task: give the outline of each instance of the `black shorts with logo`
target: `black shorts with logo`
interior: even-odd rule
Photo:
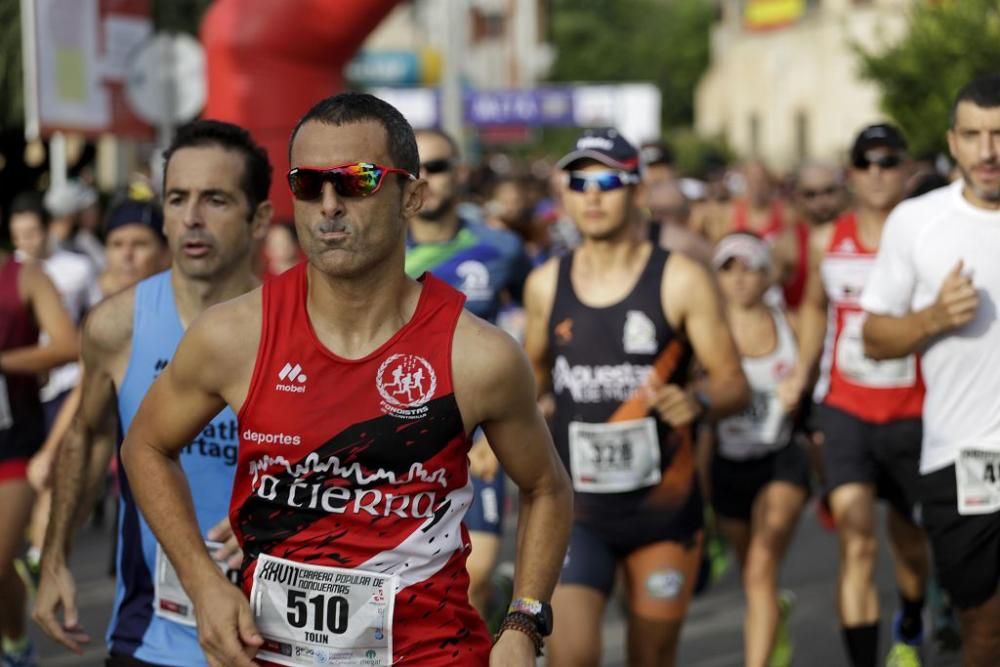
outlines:
[[[881,424],[868,422],[842,410],[823,404],[815,406],[816,425],[824,437],[822,452],[826,482],[825,492],[830,493],[838,487],[850,483],[862,483],[875,485],[878,496],[886,501],[903,516],[912,519],[919,492],[919,462],[922,434],[922,423],[920,419],[903,419]]]
[[[711,477],[712,481],[711,500],[713,508],[719,516],[746,521],[750,521],[754,502],[758,494],[770,483],[781,481],[802,487],[808,495],[810,488],[810,469],[807,455],[801,446],[793,442],[778,450],[757,458],[742,460],[727,459],[716,452],[711,465]]]
[[[922,521],[930,540],[938,579],[956,607],[964,609],[980,605],[996,594],[1000,585],[1000,511],[979,515],[959,515],[958,510],[955,466],[952,465],[921,477],[920,496]]]

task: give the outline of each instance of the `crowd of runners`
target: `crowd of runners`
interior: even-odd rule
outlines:
[[[105,636],[108,666],[385,665],[533,665],[541,654],[552,667],[600,665],[605,608],[621,599],[626,607],[628,665],[673,665],[691,598],[709,587],[728,548],[745,589],[744,660],[748,667],[793,663],[788,623],[795,597],[779,585],[783,558],[801,521],[819,520],[840,539],[836,610],[843,641],[842,665],[918,667],[932,638],[951,643],[965,667],[1000,665],[1000,74],[974,79],[956,93],[947,135],[952,167],[915,160],[900,129],[876,122],[845,138],[846,164],[809,163],[780,180],[758,161],[712,168],[701,181],[679,173],[667,145],[635,146],[613,128],[587,129],[546,172],[497,155],[477,167],[464,162],[457,140],[438,130],[414,130],[394,107],[370,94],[344,93],[317,102],[289,132],[290,172],[275,175],[265,151],[239,126],[206,119],[182,127],[164,154],[163,183],[136,182],[100,215],[96,192],[76,181],[16,197],[6,213],[14,251],[0,255],[0,659],[4,667],[39,665],[26,629],[29,617],[70,650],[80,651],[98,629],[79,616],[70,559],[75,535],[104,493],[117,497],[114,610]],[[899,603],[880,610],[874,571],[882,533],[892,554]],[[274,220],[271,178],[288,182],[295,221]],[[517,524],[513,571],[497,566],[504,534]],[[881,616],[892,615],[892,637],[879,639]]]

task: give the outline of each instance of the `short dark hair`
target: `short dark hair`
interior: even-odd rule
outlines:
[[[240,153],[244,160],[244,172],[241,181],[241,187],[249,203],[252,215],[260,204],[268,199],[272,175],[272,168],[266,151],[255,142],[247,130],[235,124],[216,120],[197,120],[179,127],[170,145],[164,152],[164,190],[168,163],[174,153],[183,148],[214,146]]]
[[[951,110],[950,126],[954,127],[956,119],[957,109],[960,103],[964,101],[971,102],[977,106],[984,108],[993,108],[1000,107],[1000,73],[992,73],[977,78],[968,83],[958,92]]]
[[[426,128],[415,131],[415,135],[425,135],[437,137],[446,142],[449,146],[452,160],[457,160],[461,158],[460,150],[457,141],[448,133],[438,128]]]
[[[9,212],[10,216],[17,214],[33,214],[38,218],[43,228],[48,228],[50,220],[50,215],[43,202],[43,198],[38,193],[32,192],[22,192],[14,197],[11,203]]]
[[[395,107],[381,99],[370,94],[353,92],[345,92],[324,99],[316,104],[303,115],[291,133],[289,141],[289,160],[291,155],[292,145],[299,130],[306,123],[312,121],[330,125],[339,126],[367,121],[376,121],[385,129],[388,140],[388,151],[394,167],[401,168],[415,175],[419,173],[419,158],[413,129],[403,116]]]

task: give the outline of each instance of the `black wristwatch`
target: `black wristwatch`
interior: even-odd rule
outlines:
[[[529,617],[534,621],[538,631],[541,636],[546,637],[552,633],[553,625],[553,612],[550,604],[531,598],[517,598],[512,601],[508,609],[508,614],[522,614]]]
[[[699,407],[699,413],[696,418],[700,420],[709,412],[712,406],[710,397],[703,391],[699,390],[693,392],[692,396],[694,400]]]

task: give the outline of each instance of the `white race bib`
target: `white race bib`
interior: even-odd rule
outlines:
[[[156,549],[156,574],[154,582],[154,611],[156,615],[171,621],[192,627],[196,625],[194,606],[190,599],[184,590],[174,567],[164,553],[161,547],[157,542]],[[228,568],[225,562],[216,561],[223,573],[234,585],[238,584],[239,571]],[[207,541],[205,543],[210,553],[214,553],[223,546],[222,543]]]
[[[844,377],[853,383],[864,387],[877,388],[911,387],[916,383],[916,357],[912,355],[899,359],[877,361],[865,356],[862,331],[865,318],[864,312],[849,312],[844,315],[843,327],[837,341],[836,356],[837,369]]]
[[[959,514],[966,515],[988,514],[1000,510],[1000,452],[969,448],[959,449],[955,464]]]
[[[571,473],[575,490],[587,493],[621,493],[657,485],[661,480],[661,459],[656,420],[650,416],[642,419],[610,423],[596,423],[570,422],[568,435]]]
[[[6,381],[4,376],[0,374],[0,430],[5,430],[9,428],[13,425],[13,418]]]
[[[776,393],[753,392],[750,405],[746,410],[720,421],[718,425],[719,451],[726,459],[743,460],[775,451],[787,444],[791,426],[790,417]]]
[[[354,569],[309,565],[261,554],[256,567],[250,599],[256,625],[265,642],[256,655],[261,659],[293,667],[304,665],[390,665],[392,661],[392,620],[397,577]]]

